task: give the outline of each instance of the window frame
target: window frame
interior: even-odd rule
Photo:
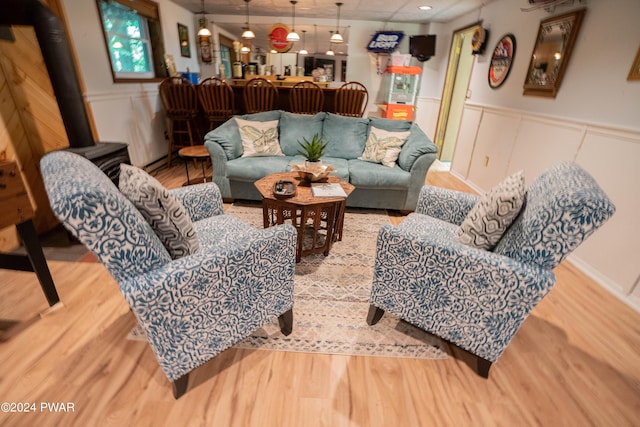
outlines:
[[[114,83],[136,83],[155,82],[160,81],[169,76],[164,59],[165,53],[162,30],[160,20],[158,3],[150,0],[96,0],[96,4],[100,20],[100,27],[105,44],[106,53],[108,57],[112,78]],[[102,9],[102,3],[117,3],[137,12],[141,16],[145,18],[146,28],[144,29],[150,50],[149,54],[153,71],[152,73],[119,72],[115,71],[109,44],[109,33],[105,30]]]

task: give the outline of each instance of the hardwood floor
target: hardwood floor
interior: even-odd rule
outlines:
[[[36,403],[35,413],[0,413],[0,426],[450,426],[637,426],[640,419],[640,314],[625,305],[565,261],[556,269],[557,285],[528,318],[500,360],[492,368],[488,381],[477,376],[469,366],[467,357],[454,350],[448,360],[422,360],[369,357],[353,357],[229,349],[193,372],[187,393],[177,401],[172,398],[171,385],[161,371],[147,343],[125,339],[135,321],[114,282],[99,263],[48,262],[64,306],[40,316],[48,307],[33,274],[0,269],[0,327],[6,329],[17,321],[0,339],[0,402]],[[173,168],[153,172],[169,188],[184,182],[184,165],[177,161]],[[447,172],[432,172],[427,179],[429,183],[471,191]],[[72,402],[74,412],[52,412],[39,405],[57,402]],[[394,223],[402,219],[400,214],[392,213]]]

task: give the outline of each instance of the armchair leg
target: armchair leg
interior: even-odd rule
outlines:
[[[173,382],[173,390],[174,398],[177,399],[181,397],[186,391],[187,390],[189,373],[187,373],[182,376],[174,381]]]
[[[291,309],[278,317],[278,320],[281,331],[285,336],[291,335],[293,324],[293,310]]]
[[[492,365],[492,362],[478,356],[477,357],[477,371],[478,375],[484,378],[488,378],[489,376],[489,371]]]
[[[371,304],[369,308],[368,314],[367,317],[367,324],[371,326],[376,324],[382,317],[384,314],[384,310],[381,309]]]

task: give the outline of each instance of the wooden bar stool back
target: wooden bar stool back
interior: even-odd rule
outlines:
[[[187,146],[196,145],[199,137],[199,133],[197,125],[198,107],[198,103],[197,92],[194,85],[184,78],[175,76],[167,78],[161,82],[159,89],[161,100],[169,120],[169,125],[168,136],[169,140],[168,153],[168,165],[171,166],[172,155],[175,146]]]
[[[220,124],[233,116],[235,105],[233,89],[222,79],[215,77],[211,77],[202,81],[197,87],[198,99],[203,112],[209,122],[208,126],[208,130],[212,130]]]
[[[244,89],[243,94],[246,112],[250,114],[260,112],[274,110],[276,105],[276,101],[278,97],[278,90],[270,81],[263,78],[257,77],[248,81]]]
[[[324,103],[324,94],[322,88],[313,82],[309,81],[303,81],[294,85],[290,91],[290,100],[291,112],[301,114],[315,114],[322,111]]]
[[[363,117],[368,101],[368,92],[365,86],[361,83],[352,81],[345,83],[336,91],[335,100],[335,113],[339,115],[354,117]]]

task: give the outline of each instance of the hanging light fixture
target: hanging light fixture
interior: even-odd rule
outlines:
[[[200,19],[199,17],[199,29],[197,33],[198,36],[203,36],[207,37],[212,35],[211,31],[208,29],[207,22],[206,13],[204,9],[204,0],[202,0],[201,5],[201,13],[202,15]]]
[[[306,30],[300,30],[302,31],[303,41],[303,49],[298,52],[299,54],[303,55],[307,55],[308,53],[308,51],[306,49]]]
[[[337,24],[336,31],[332,35],[330,39],[330,42],[335,43],[343,43],[344,41],[342,36],[339,31],[340,19],[340,9],[343,4],[344,3],[339,2],[334,4],[338,7]]]
[[[296,0],[289,0],[292,5],[292,29],[290,33],[287,36],[286,40],[289,41],[296,42],[294,41],[299,41],[300,39],[299,35],[295,32],[295,5],[296,5],[298,1]]]
[[[246,28],[244,32],[242,33],[241,37],[244,39],[254,39],[255,37],[255,33],[250,29],[249,20],[249,15],[250,17],[249,10],[249,4],[250,0],[244,0],[246,3]]]
[[[325,55],[330,56],[335,56],[335,52],[333,50],[333,44],[330,40],[330,44],[329,48],[325,53]],[[333,30],[328,31],[332,34],[331,38],[333,38]]]

